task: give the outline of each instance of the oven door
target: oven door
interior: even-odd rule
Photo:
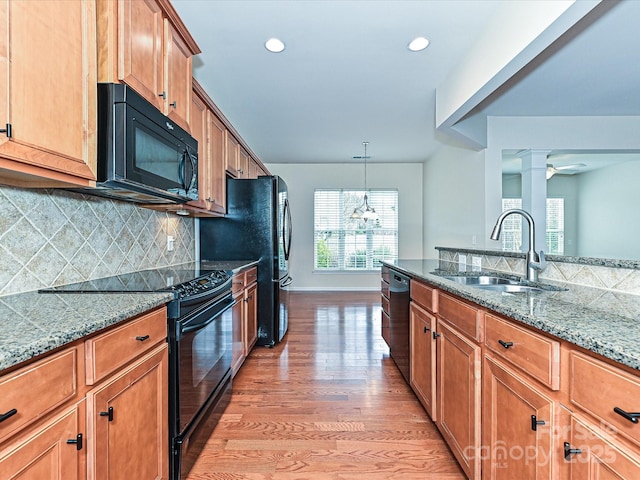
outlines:
[[[185,430],[220,387],[223,380],[230,370],[232,359],[232,316],[233,296],[229,294],[221,299],[194,311],[184,318],[176,320],[174,335],[170,345],[173,349],[172,355],[171,396],[173,403],[171,410],[174,417],[172,421],[172,435],[178,435]]]

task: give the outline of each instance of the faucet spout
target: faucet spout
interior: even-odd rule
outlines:
[[[498,218],[490,236],[491,240],[499,240],[503,223],[506,217],[512,214],[518,214],[525,218],[528,224],[529,234],[529,248],[526,254],[526,279],[532,281],[538,281],[538,272],[544,270],[546,263],[543,251],[537,252],[535,248],[535,223],[533,218],[527,211],[520,209],[510,209],[504,211]]]

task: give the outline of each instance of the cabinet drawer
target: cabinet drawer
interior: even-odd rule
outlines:
[[[569,388],[569,395],[571,404],[594,416],[602,425],[640,445],[640,423],[634,423],[614,411],[615,406],[625,412],[640,413],[640,378],[615,367],[578,352],[572,351],[569,356],[570,371]]]
[[[410,287],[411,299],[432,313],[436,313],[438,304],[438,290],[415,280],[411,280]]]
[[[382,280],[388,284],[390,280],[390,269],[386,265],[382,265],[381,270]]]
[[[389,283],[382,280],[381,283],[381,289],[382,295],[386,297],[388,300],[390,292],[389,287]]]
[[[485,344],[494,354],[508,361],[548,387],[553,390],[559,390],[560,368],[560,343],[556,341],[490,314],[486,314],[485,319]]]
[[[480,342],[483,340],[483,312],[474,306],[447,294],[440,292],[438,298],[438,313],[440,317],[446,320],[460,331],[470,337]]]
[[[388,317],[389,313],[389,299],[383,295],[381,295],[381,300],[382,310]]]
[[[244,273],[238,273],[232,276],[232,293],[235,294],[244,290],[245,286],[245,277]]]
[[[74,347],[49,356],[44,359],[31,364],[9,374],[0,377],[0,414],[6,414],[15,409],[16,413],[8,417],[0,423],[0,442],[36,420],[63,403],[73,398],[78,391],[77,369],[82,347]]]
[[[245,272],[245,285],[247,286],[257,281],[257,267],[253,267],[251,268]]]
[[[162,308],[146,314],[121,326],[117,327],[90,339],[85,342],[86,360],[86,381],[88,385],[92,385],[118,369],[133,359],[149,350],[154,346],[166,339],[167,335],[167,322],[166,309]]]

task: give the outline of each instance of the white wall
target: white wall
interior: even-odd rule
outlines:
[[[621,259],[640,259],[640,222],[638,222],[638,207],[640,203],[640,190],[637,183],[640,178],[640,162],[626,162],[579,175],[578,202],[578,235],[580,241],[576,255]]]
[[[482,248],[490,232],[485,229],[485,211],[484,202],[486,185],[484,152],[477,152],[455,147],[445,146],[424,163],[424,234],[425,241],[423,258],[437,258],[436,246],[476,248]],[[476,243],[473,243],[474,235]],[[501,181],[501,176],[497,181]]]
[[[313,216],[314,212],[314,190],[320,188],[339,188],[362,189],[364,184],[364,170],[362,164],[266,164],[272,174],[281,176],[287,183],[291,205],[293,230],[290,272],[294,280],[292,290],[380,290],[380,273],[346,273],[334,274],[313,272],[314,234]],[[422,164],[374,164],[367,164],[367,187],[372,188],[397,188],[399,195],[399,257],[404,259],[421,258],[423,243],[422,233],[423,229]]]

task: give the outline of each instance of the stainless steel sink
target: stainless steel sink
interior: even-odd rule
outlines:
[[[512,285],[516,285],[520,282],[513,280],[495,276],[480,275],[476,276],[455,276],[442,276],[442,278],[464,285],[473,286],[479,286]]]
[[[498,291],[502,292],[513,293],[518,293],[541,292],[545,290],[534,286],[527,285],[513,284],[495,284],[493,285],[478,285],[477,288],[484,290]]]
[[[531,284],[530,282],[489,275],[438,275],[443,278],[457,283],[463,285],[484,290],[512,293],[526,293],[548,291],[558,291],[565,290],[564,288],[546,284]]]

